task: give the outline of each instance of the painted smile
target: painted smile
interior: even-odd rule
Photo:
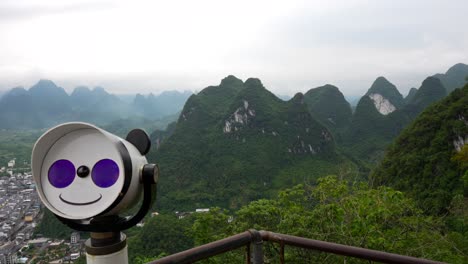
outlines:
[[[66,200],[62,198],[62,194],[60,194],[59,197],[62,202],[72,205],[81,206],[85,205],[89,205],[97,202],[102,198],[102,194],[100,194],[100,197],[93,201],[81,203],[71,202]]]

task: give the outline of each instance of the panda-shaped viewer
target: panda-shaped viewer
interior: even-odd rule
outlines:
[[[144,131],[137,129],[130,132],[125,140],[90,124],[77,122],[61,124],[53,128],[40,137],[33,148],[32,157],[32,171],[38,193],[45,206],[61,219],[66,219],[78,222],[96,217],[117,215],[135,204],[141,196],[145,183],[152,184],[157,183],[158,171],[157,165],[147,163],[145,156],[150,149],[150,140]]]

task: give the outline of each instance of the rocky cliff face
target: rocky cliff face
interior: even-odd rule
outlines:
[[[373,83],[365,95],[368,96],[373,100],[377,110],[382,113],[388,114],[391,109],[395,110],[400,108],[404,105],[404,101],[403,97],[396,87],[384,77],[378,77]]]
[[[251,108],[249,110],[249,103],[247,100],[243,100],[243,105],[237,108],[235,112],[231,114],[229,118],[225,121],[225,125],[223,129],[224,134],[225,133],[229,133],[237,131],[243,128],[244,125],[248,125],[249,121],[249,119],[253,119],[255,116],[255,109]]]
[[[463,114],[468,114],[468,113],[460,113],[458,117],[458,121],[460,121],[460,124],[464,124],[465,126],[466,133],[460,132],[457,133],[454,137],[453,141],[453,145],[456,151],[459,152],[463,150],[461,149],[465,146],[464,145],[468,144],[468,117],[465,115]]]
[[[383,115],[387,115],[390,113],[394,112],[396,109],[396,107],[387,99],[380,94],[376,93],[372,93],[367,96],[373,101],[375,107],[379,113],[380,113]]]

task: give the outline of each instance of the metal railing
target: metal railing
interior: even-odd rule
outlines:
[[[246,246],[246,263],[259,264],[264,264],[263,241],[269,241],[280,245],[279,255],[281,264],[285,263],[284,255],[284,249],[286,245],[296,247],[351,257],[384,263],[419,264],[429,264],[444,263],[436,261],[406,256],[374,250],[321,241],[266,231],[259,231],[251,229],[251,230],[232,236],[197,247],[162,258],[151,262],[149,264],[177,264],[191,263],[208,258]]]

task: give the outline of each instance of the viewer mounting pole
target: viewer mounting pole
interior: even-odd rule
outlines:
[[[125,234],[121,232],[92,233],[93,232],[90,234],[91,238],[87,240],[85,244],[86,248],[86,258],[87,264],[128,264],[128,249],[127,242]]]

